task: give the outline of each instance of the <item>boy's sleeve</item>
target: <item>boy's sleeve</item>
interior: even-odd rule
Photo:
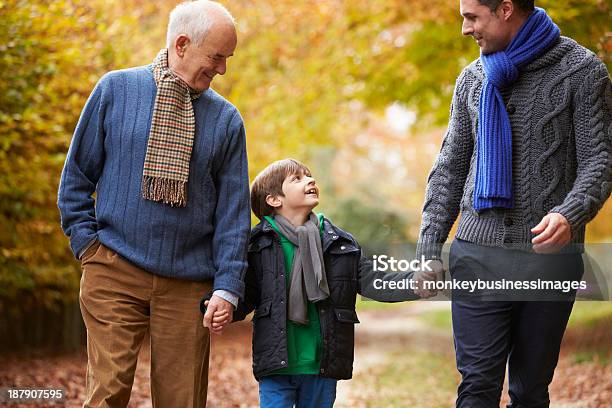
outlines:
[[[420,299],[409,286],[409,284],[413,277],[413,272],[389,272],[375,271],[373,261],[367,258],[361,253],[359,265],[359,293],[363,296],[370,299],[382,302],[398,302],[415,300]],[[399,283],[403,281],[406,289],[389,289],[384,285],[390,282],[395,282]]]
[[[253,263],[255,256],[249,256],[248,262],[249,264],[245,277],[245,292],[244,301],[239,301],[233,316],[233,321],[240,321],[245,319],[247,315],[255,309],[260,302],[260,291],[261,289],[259,285],[255,268]]]

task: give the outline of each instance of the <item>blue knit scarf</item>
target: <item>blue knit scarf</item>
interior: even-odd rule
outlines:
[[[474,197],[474,210],[479,211],[493,207],[513,208],[512,175],[512,133],[509,119],[500,90],[514,83],[518,78],[520,68],[535,59],[552,46],[560,36],[560,30],[542,8],[536,8],[529,17],[509,45],[505,50],[489,54],[481,54],[481,61],[486,75],[479,101],[479,116],[477,158]]]

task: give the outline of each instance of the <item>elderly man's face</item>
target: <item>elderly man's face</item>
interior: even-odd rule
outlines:
[[[215,24],[210,29],[202,44],[198,46],[193,42],[188,42],[185,46],[182,55],[177,62],[172,68],[192,89],[199,91],[203,91],[209,88],[214,77],[218,74],[223,75],[226,71],[228,58],[233,55],[237,42],[236,32],[234,26],[227,24]]]
[[[460,0],[460,12],[463,17],[462,34],[473,36],[480,48],[483,54],[488,54],[504,50],[510,42],[512,37],[512,33],[509,23],[504,19],[501,4],[494,14],[487,6],[480,4],[479,0]]]

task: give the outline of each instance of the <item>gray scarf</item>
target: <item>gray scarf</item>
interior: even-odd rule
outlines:
[[[297,246],[293,259],[289,292],[288,311],[289,320],[301,324],[308,324],[307,301],[316,302],[328,298],[330,294],[327,281],[323,259],[323,254],[319,229],[319,221],[315,214],[311,213],[308,220],[303,226],[295,227],[283,216],[278,215],[274,217],[279,231],[292,243]]]

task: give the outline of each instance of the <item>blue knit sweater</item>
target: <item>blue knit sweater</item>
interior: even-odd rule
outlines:
[[[213,90],[207,90],[193,103],[196,120],[196,131],[187,186],[187,207],[179,208],[143,199],[141,195],[142,173],[156,91],[151,65],[111,72],[102,77],[87,102],[76,128],[62,173],[58,197],[62,227],[69,239],[75,257],[95,238],[133,264],[152,273],[168,277],[198,281],[214,279],[214,290],[226,290],[242,297],[244,291],[243,276],[246,269],[246,247],[250,224],[248,177],[245,133],[242,119],[237,109]]]

